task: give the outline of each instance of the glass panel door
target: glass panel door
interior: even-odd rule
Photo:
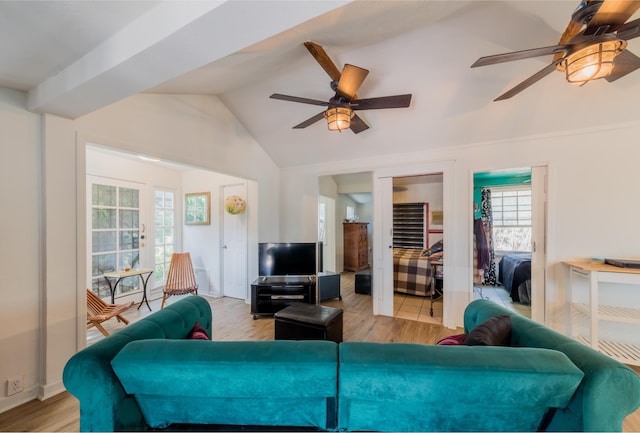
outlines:
[[[107,272],[140,268],[140,238],[141,234],[140,201],[140,188],[122,185],[115,181],[108,179],[101,179],[90,183],[91,189],[90,197],[91,209],[91,231],[89,251],[91,252],[91,289],[102,298],[110,295],[108,284],[102,274]],[[118,286],[115,295],[117,297],[142,290],[141,289],[139,276],[133,276],[122,280]]]

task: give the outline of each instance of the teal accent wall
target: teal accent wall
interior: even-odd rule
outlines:
[[[482,198],[482,188],[486,187],[529,184],[531,183],[531,171],[528,167],[527,169],[505,172],[483,172],[474,174],[474,192],[473,190],[474,201],[477,205],[478,209],[473,218],[477,218],[481,217],[480,206]]]

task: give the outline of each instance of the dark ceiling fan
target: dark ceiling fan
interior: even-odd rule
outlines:
[[[565,73],[568,82],[583,85],[592,80],[602,78],[612,82],[640,68],[640,58],[626,49],[627,41],[640,36],[640,19],[626,22],[640,7],[640,1],[622,0],[590,0],[581,2],[572,15],[571,20],[561,37],[557,45],[483,57],[477,60],[471,67],[476,67],[546,55],[554,55],[552,62],[546,67],[498,97],[494,101],[511,98],[557,69]]]
[[[409,107],[412,95],[408,94],[373,98],[359,99],[356,94],[369,72],[368,70],[346,63],[341,73],[321,46],[313,42],[304,42],[305,46],[315,59],[331,78],[331,87],[335,94],[329,101],[324,101],[275,93],[269,98],[328,107],[326,109],[292,128],[295,129],[305,128],[324,118],[328,121],[329,129],[341,131],[349,128],[356,134],[370,128],[354,111],[361,110],[396,108]]]

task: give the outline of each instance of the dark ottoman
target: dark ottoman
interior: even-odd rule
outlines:
[[[319,305],[303,303],[295,303],[275,313],[275,340],[329,340],[338,343],[342,342],[343,328],[343,310],[338,308],[333,308]]]
[[[355,292],[359,294],[364,294],[371,295],[371,269],[367,269],[362,271],[355,273]]]

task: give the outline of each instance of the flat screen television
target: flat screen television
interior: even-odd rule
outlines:
[[[259,276],[295,276],[316,275],[316,243],[259,243]]]

